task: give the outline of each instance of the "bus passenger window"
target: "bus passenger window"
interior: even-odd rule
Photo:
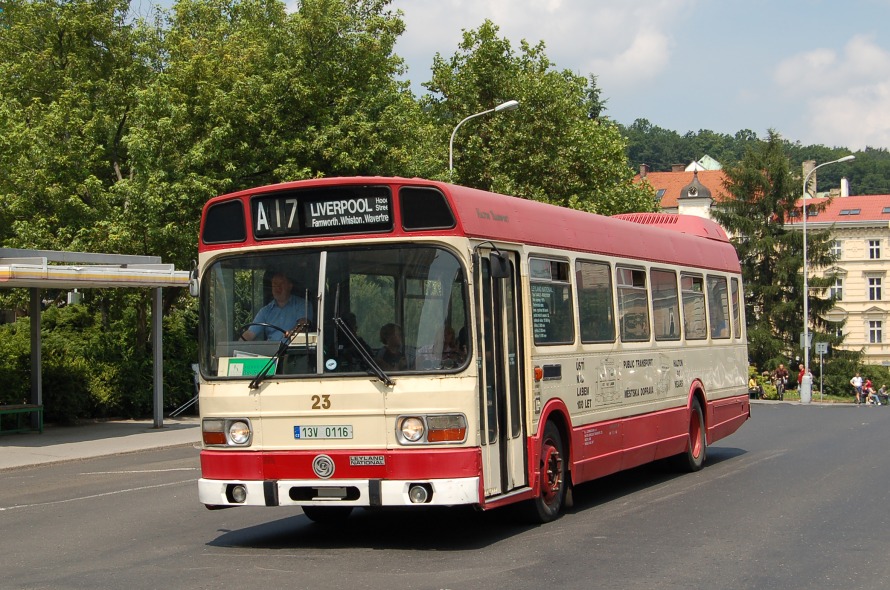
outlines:
[[[740,283],[738,279],[734,278],[731,281],[731,291],[733,311],[732,315],[733,319],[733,338],[741,338],[741,325],[740,290]]]
[[[602,342],[615,342],[614,308],[612,294],[612,287],[611,270],[608,264],[589,261],[576,261],[576,282],[578,290],[578,303],[581,341],[585,343]]]
[[[727,281],[725,277],[718,277],[709,275],[707,278],[708,288],[708,303],[711,338],[720,339],[730,338],[729,323],[729,305],[727,289]]]
[[[535,345],[567,344],[574,342],[574,320],[571,285],[569,281],[569,262],[530,258],[529,260],[534,337]]]
[[[622,341],[628,342],[639,341],[648,341],[650,337],[650,330],[648,308],[648,292],[646,286],[646,274],[643,269],[616,268],[617,278],[618,308],[619,320]]]
[[[679,305],[679,298],[676,273],[672,271],[653,269],[650,274],[652,288],[653,308],[653,319],[655,339],[660,341],[665,340],[679,340],[681,333]]]
[[[686,340],[698,340],[707,338],[707,333],[704,294],[704,280],[701,276],[682,274],[681,279],[681,286],[683,306],[683,326]]]

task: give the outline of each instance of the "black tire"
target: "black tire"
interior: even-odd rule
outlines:
[[[350,515],[353,509],[351,506],[324,506],[308,505],[301,507],[305,515],[312,521],[319,524],[326,524],[339,523],[345,521]]]
[[[560,431],[553,422],[548,421],[544,427],[541,445],[539,463],[537,467],[538,475],[537,481],[538,491],[537,497],[526,504],[525,516],[532,522],[541,524],[553,521],[559,517],[564,506],[567,487],[567,464],[568,456]]]
[[[707,453],[707,443],[703,412],[698,398],[693,398],[689,418],[689,430],[686,451],[672,458],[674,466],[680,471],[689,472],[699,471],[703,467]]]

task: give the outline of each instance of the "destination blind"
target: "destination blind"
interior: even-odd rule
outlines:
[[[257,239],[271,239],[352,233],[375,233],[393,230],[392,200],[388,187],[372,186],[368,187],[338,187],[282,192],[254,197],[251,201],[253,236]]]

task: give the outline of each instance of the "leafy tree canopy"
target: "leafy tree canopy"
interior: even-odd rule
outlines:
[[[461,127],[455,140],[453,180],[461,184],[604,214],[653,210],[655,202],[647,188],[633,186],[632,175],[624,157],[625,142],[617,126],[598,117],[603,109],[594,77],[580,77],[567,70],[558,71],[545,55],[543,43],[533,46],[523,40],[517,53],[508,39],[498,37],[499,27],[487,20],[477,30],[465,31],[458,51],[449,59],[437,54],[434,59],[432,80],[423,85],[432,93],[424,98],[424,104],[439,126],[443,146],[456,125],[466,117],[489,109],[508,100],[519,100],[520,109],[475,118]]]
[[[802,257],[803,240],[801,232],[788,229],[784,226],[800,196],[801,182],[793,172],[781,137],[770,129],[766,140],[751,145],[738,165],[725,168],[727,179],[725,189],[731,197],[712,209],[715,220],[729,232],[739,256],[746,293],[745,301],[750,357],[758,367],[773,368],[778,359],[791,357],[799,348],[798,336],[803,326],[802,294],[803,290]],[[826,266],[832,262],[829,232],[808,232],[808,264],[813,267]],[[813,279],[809,283],[811,288],[809,308],[811,325],[826,327],[821,317],[832,307],[833,300],[818,296],[828,285],[828,279]],[[819,340],[831,341],[825,333]]]

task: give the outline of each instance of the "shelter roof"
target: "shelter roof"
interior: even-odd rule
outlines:
[[[71,289],[122,287],[184,287],[188,285],[189,275],[188,271],[176,271],[173,264],[162,264],[160,257],[105,254],[0,248],[0,288],[29,287]]]

